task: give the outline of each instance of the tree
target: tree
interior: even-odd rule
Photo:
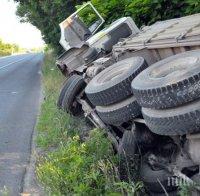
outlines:
[[[90,0],[93,4],[102,15],[106,21],[106,24],[109,24],[115,20],[121,17],[126,16],[131,16],[134,20],[138,26],[144,25],[148,25],[158,20],[164,20],[176,17],[180,17],[188,14],[192,14],[200,12],[200,2],[195,0],[133,0]],[[41,30],[42,35],[45,42],[56,50],[58,53],[61,52],[61,48],[59,44],[60,34],[59,23],[61,22],[76,10],[76,5],[84,4],[84,0],[18,0],[13,0],[19,3],[17,11],[17,15],[21,17],[21,22],[29,22]],[[86,20],[88,19],[86,16]]]
[[[15,44],[11,44],[5,43],[0,39],[0,56],[10,55],[14,52],[18,52],[19,50],[19,46]]]
[[[42,0],[38,1],[32,0],[14,0],[19,3],[17,10],[17,15],[21,17],[21,22],[28,22],[32,24],[38,28],[41,32],[44,40],[47,44],[54,48],[57,52],[61,52],[61,48],[59,44],[60,34],[59,23],[63,21],[66,18],[72,13],[76,10],[75,5],[82,3],[82,0],[51,0],[53,1],[47,0]]]

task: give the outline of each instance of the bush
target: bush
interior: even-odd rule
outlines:
[[[132,0],[134,1],[126,0],[91,0],[92,3],[96,8],[102,15],[104,18],[106,22],[106,24],[109,24],[119,18],[124,16],[128,16],[132,17],[138,26],[151,24],[159,20],[164,20],[196,13],[200,12],[200,4],[198,1],[194,0],[188,0],[184,1],[178,0]]]
[[[200,1],[192,0],[186,0],[187,5],[188,5],[185,10],[185,13],[188,14],[200,13]]]
[[[10,55],[14,52],[18,52],[19,50],[19,46],[15,45],[17,44],[12,44],[4,43],[0,38],[0,56],[3,56]]]
[[[62,144],[56,151],[49,153],[47,157],[42,159],[37,167],[37,171],[38,177],[42,183],[44,183],[50,193],[57,195],[102,195],[115,194],[120,195],[125,192],[133,195],[138,193],[142,186],[141,183],[135,183],[137,184],[121,182],[119,178],[118,171],[115,165],[117,159],[113,154],[111,144],[107,138],[105,138],[104,133],[100,130],[93,130],[90,134],[89,139],[85,142],[81,143],[79,136],[74,136],[73,138],[69,138],[67,142]]]

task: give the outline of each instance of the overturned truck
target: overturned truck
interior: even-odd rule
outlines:
[[[150,26],[146,26],[139,30],[131,18],[122,18],[96,34],[96,30],[104,21],[100,15],[91,4],[84,5],[91,7],[100,19],[87,28],[79,16],[79,10],[61,24],[61,43],[67,51],[57,59],[57,64],[62,73],[67,76],[59,95],[58,106],[73,115],[85,115],[97,127],[106,128],[111,139],[121,158],[121,170],[125,170],[123,161],[130,162],[135,156],[140,157],[139,172],[149,194],[153,195],[167,192],[175,196],[179,182],[192,183],[199,183],[200,147],[200,14],[164,21],[160,21]],[[126,180],[128,175],[122,172],[121,177]],[[70,41],[76,35],[76,42]]]

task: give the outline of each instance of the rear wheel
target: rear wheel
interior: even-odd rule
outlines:
[[[63,86],[61,88],[57,103],[58,108],[61,109],[62,107],[62,103],[66,90],[71,82],[70,80],[73,79],[71,77],[69,78],[67,78],[63,84]]]
[[[153,132],[160,135],[182,135],[186,134],[193,133],[200,131],[200,100],[196,100],[196,101],[189,103],[186,104],[181,106],[168,109],[157,110],[148,108],[142,108],[143,117],[144,117],[146,124],[151,130]]]
[[[64,95],[62,101],[62,105],[61,103],[62,109],[63,109],[67,112],[75,116],[80,114],[82,111],[81,105],[76,101],[76,97],[80,94],[83,89],[85,88],[86,84],[82,77],[78,75],[72,75],[67,81],[65,85],[64,91]]]
[[[121,180],[129,181],[132,180],[137,177],[137,168],[136,170],[137,165],[136,162],[138,161],[136,156],[135,155],[137,147],[135,139],[135,135],[133,131],[125,131],[123,135],[122,140],[119,145],[118,153],[119,155],[119,171]]]
[[[174,191],[178,188],[177,187],[174,183],[173,185],[174,180],[176,183],[176,177],[171,174],[165,170],[161,169],[152,169],[144,160],[143,162],[140,169],[140,175],[141,179],[148,190],[157,193],[165,193],[164,190],[164,189],[168,192]]]
[[[147,67],[147,65],[143,57],[133,57],[118,62],[107,68],[94,77],[89,83],[86,88],[85,91],[88,98],[94,106],[104,106],[119,102],[125,99],[131,95],[132,95],[131,85],[131,81],[143,70]]]
[[[103,121],[104,123],[114,125],[119,125],[132,119],[140,115],[141,113],[141,109],[136,100],[134,96],[132,96],[118,103],[113,104],[108,106],[97,106],[96,109],[99,116]]]

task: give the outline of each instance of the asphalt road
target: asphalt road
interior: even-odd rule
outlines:
[[[2,194],[1,190],[8,190],[10,194],[8,195],[19,195],[19,193],[23,191],[23,182],[26,169],[30,159],[32,135],[34,129],[39,108],[41,89],[41,78],[40,69],[43,58],[43,54],[27,54],[25,55],[12,56],[0,58],[0,195]]]

